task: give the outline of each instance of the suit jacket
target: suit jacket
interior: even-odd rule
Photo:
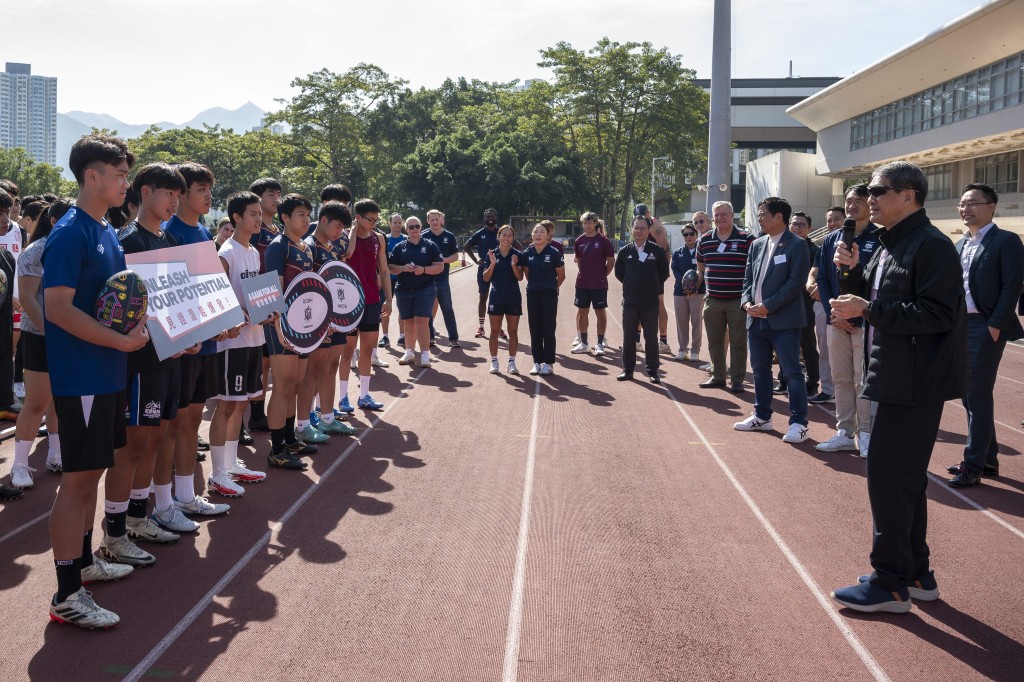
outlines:
[[[974,254],[968,276],[971,297],[977,310],[986,317],[988,325],[998,329],[1011,341],[1024,337],[1024,330],[1014,309],[1024,286],[1024,244],[1017,234],[999,229],[994,223],[986,233]],[[969,239],[966,235],[956,245],[957,253],[962,256],[963,250]]]
[[[805,242],[787,229],[782,235],[771,259],[766,265],[763,261],[770,238],[764,234],[752,243],[746,265],[741,300],[741,306],[747,303],[754,303],[754,290],[762,269],[767,267],[762,286],[762,302],[768,310],[767,321],[771,329],[785,329],[802,328],[807,325],[807,316],[802,296],[810,268],[810,255]],[[747,317],[747,327],[751,324],[752,318]]]

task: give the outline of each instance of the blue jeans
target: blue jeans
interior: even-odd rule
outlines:
[[[807,390],[800,364],[800,340],[802,328],[776,330],[771,328],[764,318],[752,318],[748,330],[748,346],[755,391],[754,413],[759,419],[766,420],[771,419],[773,394],[772,357],[773,350],[778,356],[782,374],[787,384],[791,415],[788,423],[807,426]]]
[[[998,446],[994,425],[994,406],[993,391],[999,365],[1006,343],[1006,338],[1001,334],[999,340],[994,342],[991,337],[986,320],[980,315],[970,315],[968,321],[968,341],[969,385],[963,404],[967,412],[968,430],[963,462],[975,473],[981,473],[986,464],[998,467],[997,454]]]
[[[450,341],[457,341],[459,338],[456,321],[455,313],[453,307],[450,283],[448,279],[437,279],[435,282],[437,293],[437,300],[444,319],[447,335]],[[431,339],[436,335],[434,327],[434,318],[431,314],[430,325]]]

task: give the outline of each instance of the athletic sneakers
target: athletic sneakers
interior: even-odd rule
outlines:
[[[129,516],[126,521],[127,527],[127,533],[130,538],[140,540],[162,544],[168,544],[176,542],[181,538],[178,534],[164,530],[150,518],[137,518]]]
[[[733,428],[738,431],[773,431],[774,429],[771,419],[765,420],[760,419],[755,415],[753,415],[742,421],[734,423]]]
[[[22,465],[17,465],[12,468],[11,475],[11,482],[14,487],[25,489],[29,489],[33,487],[34,483],[32,475],[36,470],[33,468]]]
[[[7,501],[13,501],[21,498],[23,494],[22,489],[7,486],[3,484],[0,484],[0,501],[6,502]]]
[[[539,375],[541,370],[541,364],[539,363],[534,363],[534,364],[529,373],[531,375]]]
[[[869,582],[865,582],[835,590],[830,595],[843,606],[857,611],[870,613],[877,612],[905,613],[911,611],[911,601],[907,587],[893,592],[875,586]]]
[[[419,364],[421,368],[429,368],[433,365],[434,359],[429,355],[421,355],[420,362]]]
[[[226,497],[239,497],[245,494],[245,489],[238,485],[226,471],[213,476],[209,477],[207,484],[210,491]]]
[[[388,362],[376,356],[371,356],[371,366],[381,368],[387,368],[390,366]]]
[[[354,413],[354,409],[351,405],[347,395],[339,401],[337,412],[345,414],[350,414]]]
[[[870,432],[866,431],[860,431],[857,436],[859,449],[861,457],[866,459],[868,457],[868,453],[870,438]]]
[[[293,454],[297,456],[317,454],[319,452],[317,444],[307,443],[301,440],[297,440],[292,443],[285,443],[285,448]]]
[[[14,397],[20,401],[24,401],[26,393],[25,392],[25,386],[24,382],[14,382],[13,387]]]
[[[550,364],[542,363],[539,371],[539,375],[546,376],[554,374],[553,368]]]
[[[321,421],[319,428],[320,432],[328,435],[343,435],[348,436],[356,434],[356,428],[336,420],[331,422]]]
[[[314,444],[319,444],[329,441],[329,437],[323,434],[311,424],[309,424],[302,429],[298,436],[303,442]]]
[[[475,334],[475,338],[485,338],[485,334],[484,329],[483,327],[479,327],[476,332]]]
[[[689,361],[689,354],[685,351],[681,350],[673,356],[672,360],[673,359],[677,361]]]
[[[596,356],[604,356],[606,353],[606,348],[604,343],[599,342],[595,345],[594,354]]]
[[[828,440],[814,446],[819,451],[831,452],[842,451],[854,451],[858,449],[857,444],[854,438],[848,435],[844,429],[840,429]]]
[[[573,345],[570,352],[573,354],[582,354],[590,352],[589,345],[579,342]]]
[[[807,402],[810,404],[817,404],[834,403],[835,399],[834,395],[822,391],[809,397]]]
[[[248,469],[242,459],[236,458],[235,465],[227,470],[227,474],[235,481],[242,483],[256,483],[264,481],[268,475],[264,472]]]
[[[938,599],[940,595],[938,586],[934,575],[934,571],[929,571],[921,576],[907,583],[907,588],[910,598],[922,601],[934,601]],[[858,582],[862,584],[870,581],[871,575],[863,575],[858,578]]]
[[[292,453],[285,447],[281,452],[277,453],[271,451],[268,455],[268,464],[273,467],[283,468],[293,470],[306,470],[307,464]]]
[[[493,359],[490,364],[490,370],[489,370],[491,374],[500,374],[500,369],[499,364],[497,359]]]
[[[125,564],[137,567],[142,567],[154,564],[156,560],[154,556],[138,547],[127,535],[116,537],[105,535],[99,550],[104,557],[112,562]]]
[[[407,349],[398,361],[399,365],[406,366],[414,363],[415,358],[415,351],[411,349]]]
[[[62,461],[60,457],[52,458],[48,455],[46,462],[46,469],[51,472],[56,473],[63,473]]]
[[[50,603],[49,612],[51,621],[73,624],[87,629],[108,628],[115,626],[120,622],[120,618],[114,613],[98,606],[92,598],[92,594],[83,587],[58,604]]]
[[[175,499],[174,504],[185,514],[191,514],[209,516],[218,515],[226,513],[230,510],[230,505],[219,503],[211,503],[207,498],[197,495],[191,501],[186,503]]]
[[[83,585],[95,582],[112,581],[120,580],[133,572],[134,568],[126,564],[114,563],[108,562],[99,556],[94,554],[90,565],[81,569],[81,580]]]
[[[701,365],[700,365],[699,369],[703,371],[705,371],[709,373],[712,373],[712,365],[709,361],[709,363],[705,363]]]
[[[404,335],[400,335],[397,339],[396,344],[401,347],[404,348],[406,347],[406,340]]]
[[[379,411],[384,409],[384,405],[381,403],[376,401],[368,393],[367,395],[360,397],[357,402],[357,406],[361,409]]]
[[[461,346],[458,340],[459,339],[454,339],[450,341],[450,348],[461,348]]]
[[[154,511],[150,518],[161,527],[176,533],[193,532],[197,531],[201,525],[187,518],[178,506],[174,505],[163,511]]]
[[[658,348],[660,354],[671,354],[672,352],[670,346],[665,342],[659,342]]]
[[[798,444],[806,441],[809,437],[809,430],[807,426],[798,423],[794,423],[789,425],[787,432],[782,438],[783,442],[794,444]]]
[[[384,334],[381,338],[377,344],[378,348],[386,348],[390,346],[390,342],[389,338],[387,334]]]
[[[520,373],[513,359],[509,359],[508,362],[506,372],[511,375],[519,375]]]

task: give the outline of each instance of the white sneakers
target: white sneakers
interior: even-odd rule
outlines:
[[[411,349],[407,349],[404,353],[399,360],[399,365],[409,365],[413,363],[415,359],[415,351]]]
[[[32,474],[36,469],[22,465],[12,466],[11,477],[11,482],[12,486],[22,489],[29,489],[33,487],[34,483]]]
[[[868,457],[868,453],[870,438],[870,432],[866,431],[858,431],[859,453],[861,457],[866,459]]]
[[[764,421],[753,415],[742,421],[734,423],[733,428],[738,431],[775,431],[771,419],[765,420]]]
[[[845,429],[839,429],[829,440],[815,445],[816,450],[827,452],[846,451],[854,451],[858,449],[856,441],[846,433]]]
[[[809,432],[808,427],[800,424],[794,423],[795,424],[790,424],[786,434],[782,438],[783,442],[794,444],[802,443],[809,438]]]
[[[594,352],[594,356],[604,356],[606,353],[605,343],[599,342],[595,345]]]
[[[545,376],[553,374],[553,368],[550,364],[542,363],[539,370],[539,375]]]
[[[689,361],[689,353],[681,350],[673,356],[672,360],[673,359],[677,361]]]
[[[497,359],[493,359],[490,364],[490,370],[489,370],[491,374],[499,374],[500,372],[499,364]]]
[[[570,352],[573,354],[583,354],[589,352],[589,345],[585,344],[581,341],[573,345]]]
[[[539,363],[534,363],[534,364],[529,373],[531,375],[539,375],[541,372],[541,364]]]

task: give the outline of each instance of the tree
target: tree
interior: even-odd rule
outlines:
[[[655,156],[671,156],[680,179],[703,164],[706,154],[705,126],[708,101],[707,94],[693,83],[694,71],[682,67],[680,58],[664,49],[655,50],[649,42],[620,44],[604,38],[587,52],[577,50],[565,41],[542,51],[540,65],[553,69],[555,77],[553,107],[561,116],[565,136],[570,147],[584,158],[587,171],[604,203],[604,214],[607,219],[617,218],[620,230],[624,233],[630,204],[636,191],[644,186],[643,171]]]
[[[64,180],[61,175],[62,168],[45,163],[38,163],[22,148],[0,148],[0,178],[8,179],[18,185],[21,196],[50,192],[60,195],[75,195],[77,191],[75,183]]]

